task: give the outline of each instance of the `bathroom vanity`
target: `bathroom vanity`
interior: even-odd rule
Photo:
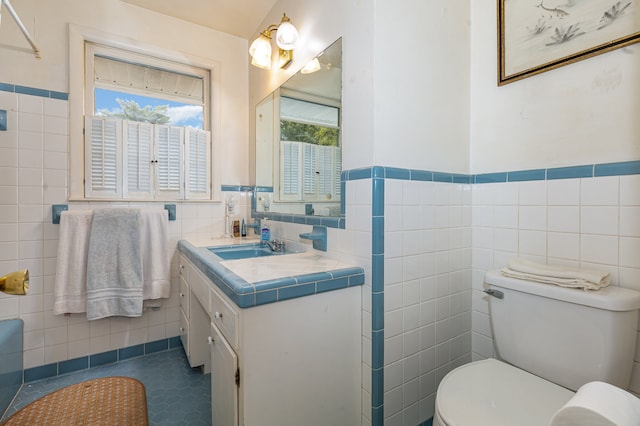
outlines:
[[[224,261],[203,247],[196,247],[185,241],[179,241],[180,253],[181,308],[182,312],[181,337],[191,366],[202,365],[212,373],[212,418],[215,425],[261,425],[303,424],[307,425],[356,424],[360,422],[361,352],[361,286],[364,281],[364,270],[310,253],[299,253],[259,258]]]

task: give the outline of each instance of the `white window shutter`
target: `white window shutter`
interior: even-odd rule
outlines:
[[[316,193],[317,176],[318,168],[318,146],[306,143],[301,143],[303,154],[303,169],[302,173],[303,189],[303,194],[308,195],[315,195]]]
[[[183,176],[184,167],[183,152],[184,128],[161,125],[155,125],[155,170],[157,184],[156,193],[160,198],[169,199],[183,198],[184,181]]]
[[[333,147],[329,146],[317,146],[318,150],[318,159],[317,174],[318,186],[317,194],[320,200],[329,200],[333,198],[334,192],[334,156]]]
[[[152,179],[153,163],[153,143],[154,125],[145,122],[123,121],[124,138],[123,161],[124,166],[123,177],[124,186],[123,191],[124,198],[149,199],[153,199],[153,183]]]
[[[210,132],[187,127],[185,134],[185,183],[186,181],[185,196],[186,199],[210,199],[210,195],[211,187],[210,183],[211,163],[211,137]]]
[[[104,117],[87,116],[85,120],[85,152],[89,154],[85,156],[85,167],[86,171],[85,184],[85,196],[89,198],[118,198],[122,196],[122,120]]]
[[[281,141],[280,157],[280,198],[284,200],[291,199],[297,200],[301,198],[301,191],[302,151],[301,142]]]

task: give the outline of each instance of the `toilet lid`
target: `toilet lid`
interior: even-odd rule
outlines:
[[[464,426],[468,425],[513,426],[533,426],[548,425],[554,413],[559,409],[573,396],[574,392],[505,363],[494,359],[487,359],[458,367],[445,376],[439,385],[436,400],[436,411],[446,425]]]

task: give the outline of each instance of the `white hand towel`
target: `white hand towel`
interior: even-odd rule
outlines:
[[[640,426],[640,400],[628,392],[609,384],[601,382],[591,382],[580,387],[574,396],[561,408],[555,413],[551,421],[551,426]]]
[[[144,307],[157,307],[161,305],[161,300],[170,297],[170,262],[168,244],[168,211],[156,209],[154,210],[143,210],[140,212],[141,216],[141,246],[143,269],[143,291]]]
[[[513,259],[509,262],[507,267],[502,269],[501,273],[506,276],[556,285],[564,287],[579,288],[591,290],[596,290],[606,287],[610,285],[610,275],[608,272],[585,269],[578,269],[555,265],[549,265],[530,261],[523,259]]]
[[[81,313],[86,312],[86,265],[93,210],[71,210],[62,212],[60,220],[59,239],[58,245],[56,274],[54,288],[54,305],[53,310],[56,315],[68,313]]]
[[[138,209],[99,209],[94,211],[87,260],[87,319],[92,320],[112,316],[118,316],[137,317],[142,315],[143,296],[142,257],[140,247],[140,215]]]

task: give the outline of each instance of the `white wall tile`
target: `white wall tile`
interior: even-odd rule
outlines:
[[[545,205],[528,205],[526,206],[520,206],[518,210],[519,216],[518,220],[519,220],[518,224],[520,229],[535,230],[547,230],[547,213]]]
[[[521,230],[519,233],[519,252],[523,254],[546,257],[547,253],[547,247],[546,232],[542,231],[533,231]]]
[[[618,264],[618,236],[612,236],[590,235],[583,234],[581,237],[581,261],[599,264],[616,265]]]
[[[37,114],[26,112],[18,112],[18,129],[25,131],[38,132],[42,133],[44,130],[44,119],[42,114]]]
[[[17,108],[19,112],[25,112],[34,114],[38,115],[42,115],[44,111],[44,98],[40,96],[36,96],[23,94],[17,94]]]
[[[518,194],[518,201],[519,205],[523,206],[527,205],[542,206],[546,205],[547,201],[547,182],[543,180],[539,181],[527,181],[519,183]]]
[[[491,184],[495,191],[493,198],[493,202],[495,206],[502,205],[518,205],[518,183],[512,182],[500,184]]]
[[[558,180],[551,180],[547,182],[548,205],[563,206],[580,205],[580,179],[560,179]]]
[[[640,207],[634,207],[620,207],[620,235],[623,235],[631,237],[640,237]]]
[[[60,99],[44,98],[44,114],[46,115],[66,118],[68,115],[68,102]]]
[[[619,262],[621,266],[633,268],[640,268],[640,238],[630,237],[620,237],[619,243],[620,245]]]
[[[640,206],[640,175],[631,175],[627,176],[622,176],[619,178],[620,182],[620,205],[627,206]]]
[[[600,206],[586,206],[581,208],[580,228],[581,233],[585,234],[618,235],[619,219],[619,212],[618,207]]]
[[[385,366],[384,371],[384,391],[387,392],[402,385],[403,381],[403,361],[399,361]]]
[[[586,178],[580,180],[580,197],[581,205],[586,206],[592,206],[601,205],[605,206],[618,205],[619,183],[619,177],[615,176],[610,177]]]
[[[494,209],[494,221],[493,226],[500,228],[514,228],[514,229],[518,227],[518,207],[509,205],[510,206],[501,206],[497,205]]]
[[[548,209],[548,230],[555,232],[573,232],[578,233],[580,230],[580,209],[576,206],[550,206]]]
[[[580,238],[579,234],[548,232],[548,257],[572,260],[578,261],[580,257]]]

